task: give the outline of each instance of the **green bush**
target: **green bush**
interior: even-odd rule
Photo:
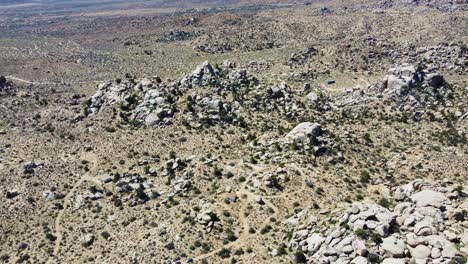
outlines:
[[[369,237],[369,232],[368,230],[360,229],[356,229],[358,230],[354,231],[355,235],[364,240],[367,240]]]
[[[218,252],[218,254],[221,258],[225,259],[223,258],[229,258],[231,254],[231,253],[230,249],[224,248]]]

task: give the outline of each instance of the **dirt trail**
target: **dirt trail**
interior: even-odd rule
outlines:
[[[5,78],[16,81],[34,85],[60,85],[64,83],[58,82],[35,82],[19,78],[12,76],[5,76]],[[80,81],[78,82],[69,82],[72,84],[82,84],[95,83],[99,83],[103,81]]]
[[[242,227],[242,230],[236,240],[220,247],[209,252],[205,254],[200,255],[194,258],[195,262],[211,257],[220,252],[224,248],[230,248],[238,245],[255,236],[259,231],[255,233],[249,233],[250,227],[251,227],[244,213],[246,212],[247,208],[250,203],[255,203],[255,194],[250,191],[246,188],[247,184],[252,176],[248,176],[250,177],[244,182],[236,193],[237,197],[240,197],[241,208],[239,211],[239,221]],[[272,208],[274,212],[271,217],[276,217],[278,213],[278,208],[274,204],[267,200],[263,199],[266,206]],[[257,166],[251,174],[253,174],[263,169]],[[264,226],[271,220],[268,218],[261,224]]]
[[[60,83],[52,82],[34,82],[26,80],[12,76],[5,76],[5,78],[10,79],[21,82],[29,84],[38,85],[48,85],[53,84],[55,85]]]
[[[86,181],[90,181],[95,182],[95,179],[91,175],[96,169],[98,164],[96,155],[91,153],[83,153],[80,159],[86,160],[94,164],[87,173],[83,174],[81,178],[77,181],[70,191],[65,195],[63,202],[63,207],[58,214],[55,220],[55,228],[56,234],[57,240],[56,238],[53,254],[46,263],[53,263],[55,257],[57,257],[60,252],[61,247],[61,243],[63,239],[63,234],[64,230],[62,225],[62,221],[64,214],[69,207],[74,194],[78,188],[80,186]]]

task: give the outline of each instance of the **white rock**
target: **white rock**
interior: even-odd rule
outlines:
[[[384,259],[381,263],[382,264],[404,264],[406,263],[405,259],[389,258]]]
[[[348,246],[343,247],[342,252],[346,254],[349,254],[353,252],[354,250],[352,246],[350,245],[346,245]]]
[[[443,232],[445,236],[449,241],[454,242],[458,241],[459,240],[459,236],[456,233],[449,230],[446,230]]]
[[[84,247],[88,247],[91,246],[94,241],[94,237],[95,238],[93,234],[87,233],[89,234],[85,234],[82,239],[82,244]]]
[[[417,207],[432,206],[437,207],[447,200],[447,199],[444,194],[436,191],[430,190],[424,190],[412,195],[411,198],[412,201],[415,202]]]
[[[414,233],[408,233],[406,236],[406,241],[409,246],[414,247],[419,246],[417,245],[422,245],[426,243],[426,241],[422,238],[417,237]]]
[[[422,245],[419,245],[415,248],[410,248],[410,251],[413,258],[418,259],[424,259],[428,258],[431,254],[431,249],[426,246]]]
[[[355,258],[350,262],[353,264],[367,264],[368,262],[366,258],[361,256],[359,256]]]
[[[406,247],[404,241],[400,240],[395,237],[391,236],[392,237],[384,238],[382,243],[381,246],[390,257],[395,257],[399,258],[400,257],[404,257],[405,247]]]
[[[428,221],[427,219],[417,223],[414,228],[414,233],[419,236],[428,236],[433,234],[434,228],[429,220]]]
[[[435,247],[434,246],[431,250],[431,258],[436,259],[441,257],[441,253],[440,249],[439,249]]]
[[[321,131],[321,126],[317,123],[316,123],[305,122],[298,125],[291,131],[286,135],[286,139],[288,139],[294,142],[300,142],[305,143],[309,142],[311,138],[314,138],[320,135],[322,130]]]
[[[255,195],[255,199],[256,203],[261,204],[259,205],[263,205],[265,202],[264,203],[262,196],[257,195],[256,197]]]
[[[358,239],[357,239],[353,241],[353,246],[355,250],[358,255],[363,256],[367,255],[368,251],[365,244],[362,240]]]
[[[324,252],[323,255],[326,256],[336,256],[338,255],[338,251],[333,247],[327,247]]]
[[[445,244],[442,249],[442,256],[445,258],[453,258],[457,254],[457,250],[455,246],[452,244]]]
[[[314,233],[306,240],[308,247],[308,252],[312,252],[313,253],[317,251],[323,243],[325,240],[320,234],[316,233]]]

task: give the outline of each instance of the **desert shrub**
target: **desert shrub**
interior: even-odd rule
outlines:
[[[218,252],[218,254],[221,258],[225,259],[223,258],[229,258],[231,254],[231,253],[230,249],[224,248],[222,250]]]

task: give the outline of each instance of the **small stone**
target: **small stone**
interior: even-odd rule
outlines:
[[[49,201],[57,199],[57,195],[54,192],[50,191],[44,191],[42,194],[43,198],[47,201]]]
[[[346,245],[348,246],[343,247],[342,252],[349,255],[350,254],[353,252],[354,252],[354,250],[352,246],[350,245]]]
[[[419,236],[427,236],[432,235],[432,230],[434,229],[431,222],[427,220],[423,220],[423,221],[417,223],[414,228],[414,233]]]
[[[406,263],[405,259],[389,258],[384,259],[381,263],[382,264],[404,264]]]
[[[383,237],[387,237],[389,234],[389,226],[386,224],[378,226],[375,229],[375,230],[379,235]]]
[[[264,199],[260,196],[258,195],[256,196],[255,197],[255,202],[261,205],[263,205],[266,203],[262,200]]]
[[[336,256],[338,255],[338,251],[333,247],[327,247],[324,252],[324,256],[330,257],[328,256]]]
[[[414,225],[416,220],[414,216],[412,215],[411,215],[407,217],[404,221],[403,225],[406,226],[412,226]]]
[[[84,247],[88,247],[92,245],[94,241],[95,238],[93,234],[89,234],[89,233],[84,235],[82,240],[82,244]]]
[[[441,253],[440,249],[439,249],[435,247],[434,246],[431,250],[431,258],[436,259],[441,257]]]
[[[325,240],[321,235],[317,233],[313,233],[310,237],[306,239],[307,244],[307,248],[308,252],[314,253],[318,250]]]
[[[446,230],[443,232],[445,236],[449,241],[454,242],[458,242],[459,240],[459,236],[455,233],[449,230]]]
[[[406,241],[409,246],[414,247],[418,246],[419,245],[425,244],[425,243],[424,239],[418,237],[413,233],[408,233],[406,236]]]
[[[359,256],[355,258],[350,262],[353,264],[367,264],[368,262],[367,258],[360,256]]]
[[[442,249],[442,256],[445,258],[453,258],[457,254],[457,250],[455,246],[452,244],[445,244]]]
[[[357,254],[361,256],[366,256],[368,253],[365,243],[361,240],[358,239],[353,242],[353,246]]]
[[[107,175],[103,175],[98,178],[98,179],[100,182],[105,184],[106,183],[112,182],[113,178],[112,176],[105,174]]]

